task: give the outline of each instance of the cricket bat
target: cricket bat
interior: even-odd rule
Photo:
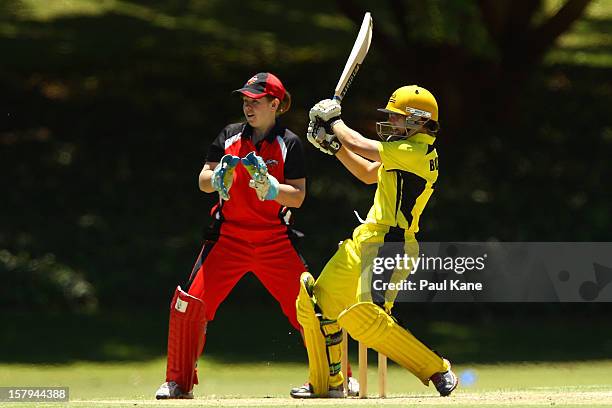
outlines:
[[[372,38],[373,22],[370,12],[366,12],[363,19],[359,32],[351,52],[334,91],[334,98],[340,102],[341,102],[355,77],[368,52]]]
[[[350,54],[336,86],[334,90],[333,98],[341,103],[347,91],[355,77],[369,50],[372,37],[373,25],[373,21],[370,12],[366,12],[363,19],[360,29]],[[318,143],[322,143],[325,138],[325,130],[321,125],[316,131],[316,139]],[[333,141],[333,149],[339,149],[340,147],[337,141]]]

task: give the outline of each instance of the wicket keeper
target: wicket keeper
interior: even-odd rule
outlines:
[[[299,288],[299,275],[308,269],[303,259],[294,246],[296,234],[291,227],[291,214],[289,207],[300,208],[306,193],[306,182],[301,140],[279,120],[279,116],[290,109],[291,97],[278,77],[268,72],[260,72],[250,78],[243,87],[234,91],[240,98],[245,121],[228,125],[219,134],[211,145],[198,181],[200,189],[206,193],[218,193],[219,198],[211,213],[213,221],[185,289],[177,286],[170,306],[167,365],[165,380],[156,393],[156,399],[193,399],[193,386],[198,383],[196,362],[204,347],[207,334],[207,323],[213,320],[217,309],[240,279],[250,271],[256,276],[275,299],[293,327],[300,331],[295,312],[295,301]]]
[[[377,247],[384,251],[383,243],[399,242],[408,255],[418,256],[418,245],[415,236],[419,229],[419,219],[434,190],[434,185],[438,177],[438,154],[433,146],[439,129],[437,101],[429,91],[419,86],[411,85],[399,88],[391,95],[385,108],[379,110],[388,115],[388,122],[376,122],[377,132],[382,141],[368,139],[346,125],[341,118],[341,104],[335,100],[325,99],[314,105],[309,114],[310,122],[307,137],[310,142],[325,153],[334,154],[355,177],[367,184],[378,183],[374,201],[365,221],[353,231],[352,238],[343,241],[316,281],[308,271],[300,276],[300,288],[296,303],[298,321],[302,325],[309,358],[309,383],[291,390],[290,395],[295,398],[310,398],[317,397],[344,398],[343,377],[340,367],[341,355],[342,327],[355,339],[387,356],[412,373],[426,385],[432,382],[441,396],[448,396],[459,385],[448,361],[432,351],[396,322],[390,314],[397,293],[389,291],[381,293],[362,283],[372,281],[362,277],[364,248]],[[408,270],[391,270],[387,279],[391,282],[398,282],[409,274]]]

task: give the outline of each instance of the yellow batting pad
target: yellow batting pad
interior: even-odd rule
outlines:
[[[314,307],[314,301],[310,294],[315,280],[309,272],[303,272],[300,278],[300,288],[296,302],[297,316],[298,321],[302,327],[309,361],[309,381],[315,394],[322,397],[327,395],[329,387],[330,370],[327,357],[326,342],[325,338],[321,330],[319,318],[316,315]]]
[[[427,386],[430,378],[435,373],[447,371],[449,368],[447,363],[417,339],[409,332],[400,326],[381,308],[371,302],[362,302],[354,305],[340,314],[337,320],[341,327],[345,328],[354,339],[360,341],[369,347],[387,356],[417,376]]]
[[[329,387],[338,387],[344,383],[344,378],[341,365],[342,347],[342,331],[336,320],[321,319],[321,329],[325,336],[329,368]]]

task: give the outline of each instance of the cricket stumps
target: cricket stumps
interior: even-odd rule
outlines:
[[[368,377],[367,379],[368,363],[367,348],[362,342],[358,342],[358,370],[359,392],[359,398],[368,398]],[[378,353],[378,394],[379,398],[385,398],[387,393],[387,358],[384,354]],[[348,378],[348,333],[343,328],[342,333],[342,357],[341,361],[342,371],[344,378],[344,389],[348,390],[347,384]]]

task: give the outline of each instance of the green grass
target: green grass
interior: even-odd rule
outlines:
[[[612,329],[606,317],[609,309],[595,309],[586,304],[570,305],[553,309],[555,316],[545,310],[545,305],[499,305],[493,312],[495,319],[482,321],[466,318],[479,310],[477,305],[455,305],[452,311],[444,304],[416,304],[400,303],[395,306],[395,314],[417,337],[433,348],[442,352],[458,363],[490,364],[499,362],[514,363],[525,361],[567,362],[576,361],[598,361],[612,356]],[[0,319],[9,323],[3,329],[0,339],[0,362],[19,364],[68,364],[82,361],[99,362],[150,361],[165,354],[168,311],[164,310],[109,312],[94,316],[20,313],[0,313]],[[248,311],[240,307],[240,300],[248,296],[247,282],[241,282],[219,310],[215,319],[209,326],[206,354],[226,363],[256,363],[262,361],[285,363],[301,362],[305,355],[299,335],[289,324],[269,297],[258,298],[259,305],[252,305]],[[42,348],[38,337],[24,334],[34,332],[45,333],[46,343]],[[248,347],[245,346],[245,335],[249,335]],[[352,353],[357,348],[351,345]]]
[[[473,305],[455,305],[452,311],[444,304],[397,304],[398,315],[405,318],[414,334],[436,350],[440,350],[453,361],[455,370],[462,376],[469,370],[477,379],[472,385],[464,381],[454,398],[441,400],[431,388],[426,388],[411,375],[391,363],[389,369],[389,398],[383,401],[315,401],[298,404],[341,405],[374,404],[444,406],[540,406],[545,405],[574,406],[587,400],[586,406],[602,406],[607,400],[612,401],[612,332],[608,321],[586,304],[554,310],[564,318],[542,317],[547,305],[504,305],[490,306],[496,317],[490,320],[466,319],[477,307]],[[124,311],[91,316],[82,315],[0,314],[0,320],[5,322],[0,338],[0,386],[70,386],[71,407],[178,406],[174,403],[164,404],[152,400],[152,395],[165,377],[166,309],[139,313]],[[238,306],[238,300],[244,297],[240,284],[210,325],[205,354],[200,361],[202,384],[196,388],[197,401],[177,404],[237,406],[296,406],[287,396],[289,388],[303,383],[307,377],[306,354],[299,338],[273,304],[262,303],[247,310]],[[371,363],[369,375],[371,396],[377,393],[375,363]],[[350,343],[351,359],[356,366],[356,344]],[[41,404],[18,404],[28,408]],[[444,313],[448,320],[435,320]],[[375,362],[375,353],[370,353],[370,361]],[[18,407],[10,402],[0,406]],[[512,309],[517,316],[507,315]]]
[[[463,385],[451,399],[440,399],[432,388],[425,387],[411,375],[396,365],[389,365],[388,398],[384,401],[335,401],[333,405],[346,406],[383,403],[390,406],[405,406],[407,401],[429,406],[476,406],[542,406],[547,400],[549,405],[566,406],[601,406],[612,405],[612,360],[596,362],[579,362],[551,364],[519,364],[456,366],[455,369],[460,375],[469,369],[476,375],[474,385]],[[146,362],[124,363],[78,363],[55,366],[14,364],[0,366],[0,386],[70,386],[71,406],[115,407],[120,406],[161,406],[162,404],[152,400],[152,395],[163,378],[166,363],[162,358]],[[228,364],[208,358],[200,359],[203,382],[195,390],[197,399],[193,402],[170,403],[169,405],[225,405],[230,406],[253,405],[297,406],[287,398],[289,388],[302,383],[306,377],[306,364],[278,363]],[[370,396],[377,393],[375,366],[369,365]],[[315,405],[327,404],[331,401],[314,401]],[[19,404],[19,407],[37,405]]]

